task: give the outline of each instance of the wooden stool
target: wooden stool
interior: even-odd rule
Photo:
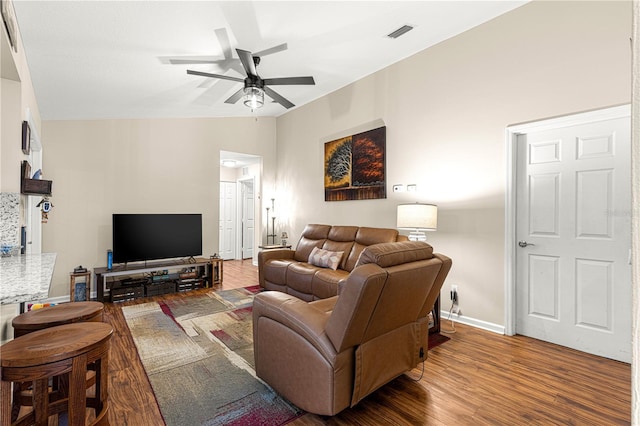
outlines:
[[[14,337],[16,338],[32,332],[56,326],[80,322],[102,322],[103,318],[103,304],[99,302],[87,302],[66,303],[30,311],[22,314],[13,319],[12,323],[14,330]],[[24,383],[21,385],[15,382],[14,387],[14,394],[12,414],[12,421],[17,418],[21,406],[29,406],[32,401],[31,395],[26,391],[31,387],[31,383]],[[66,377],[56,377],[52,382],[52,391],[65,391],[60,387],[65,385],[68,381]],[[87,380],[87,387],[91,387],[94,383],[94,377],[90,375]],[[94,370],[93,365],[90,370]]]
[[[35,331],[50,327],[80,322],[102,322],[103,318],[103,303],[87,301],[83,302],[65,303],[36,310],[29,311],[18,316],[13,319],[12,324],[14,331],[14,337],[19,337],[29,333]]]
[[[70,426],[85,425],[86,408],[94,408],[95,418],[91,425],[108,424],[108,355],[110,339],[113,331],[111,325],[100,322],[87,322],[70,324],[48,328],[27,334],[8,342],[1,346],[0,425],[47,425],[49,416],[67,411]],[[14,382],[18,385],[28,381],[33,383],[33,410],[12,423],[11,418],[11,386]],[[93,397],[87,397],[86,381],[87,366],[92,363],[96,365],[95,386],[95,393]],[[68,386],[63,387],[63,391],[49,392],[49,378],[68,375]]]

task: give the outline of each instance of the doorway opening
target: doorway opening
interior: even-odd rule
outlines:
[[[253,264],[257,264],[257,242],[259,238],[255,224],[259,213],[256,209],[260,191],[262,157],[254,155],[227,151],[220,151],[220,193],[219,216],[219,253],[222,259],[233,260],[252,259]]]

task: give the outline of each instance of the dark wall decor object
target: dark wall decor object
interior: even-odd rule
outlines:
[[[22,152],[27,155],[29,155],[30,151],[30,133],[31,135],[30,127],[27,121],[23,121],[22,124]]]
[[[386,126],[378,128],[325,143],[324,150],[324,177],[325,201],[337,201],[375,199],[386,199],[386,175],[385,171],[386,155]]]
[[[28,161],[23,160],[21,164],[21,178],[20,191],[22,194],[35,195],[43,195],[47,196],[52,194],[52,181],[40,179],[30,179],[31,167]]]

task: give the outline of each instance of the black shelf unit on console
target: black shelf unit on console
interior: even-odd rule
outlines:
[[[204,287],[208,287],[212,285],[211,263],[209,259],[197,258],[191,262],[180,260],[150,262],[116,266],[110,270],[105,267],[95,268],[94,272],[98,301],[120,302],[147,296],[154,296],[182,291],[186,291]]]

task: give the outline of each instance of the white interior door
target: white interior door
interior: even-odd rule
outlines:
[[[516,296],[516,332],[525,335],[590,353],[626,362],[631,362],[631,277],[630,254],[631,243],[630,224],[631,207],[630,170],[630,117],[625,117],[547,130],[534,131],[517,136],[516,230]]]
[[[242,208],[241,206],[242,216],[241,220],[242,226],[242,258],[244,259],[253,258],[254,252],[255,228],[255,209],[254,186],[254,180],[252,179],[240,181],[241,188],[241,192]]]
[[[235,259],[236,235],[236,184],[233,182],[220,182],[220,208],[219,243],[220,257],[226,260]]]

